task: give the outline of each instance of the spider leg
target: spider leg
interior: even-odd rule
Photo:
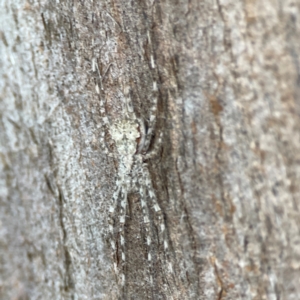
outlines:
[[[127,199],[127,194],[128,189],[127,188],[123,186],[122,188],[121,195],[121,201],[120,206],[121,204],[119,215],[120,213],[119,220],[120,227],[119,232],[121,248],[121,257],[123,262],[125,262],[125,254],[124,249],[123,249],[125,245],[124,234],[124,228],[126,215]]]
[[[110,242],[114,257],[118,256],[116,244],[115,233],[115,228],[117,222],[119,225],[119,231],[118,233],[121,252],[121,264],[123,265],[125,261],[125,246],[124,229],[126,212],[127,202],[127,194],[128,188],[122,174],[117,177],[116,188],[113,194],[113,202],[109,209],[109,230],[111,238],[110,237]],[[114,218],[118,205],[120,199],[119,218],[118,223]],[[116,262],[114,264],[114,270],[117,275],[119,272],[118,267]],[[124,274],[120,274],[121,278],[122,286],[125,282],[125,278]],[[118,261],[116,258],[115,261]]]
[[[159,234],[159,245],[163,248],[163,252],[165,257],[166,258],[162,260],[166,262],[166,269],[169,274],[173,274],[174,273],[173,268],[171,261],[167,230],[166,231],[165,221],[163,217],[162,211],[159,204],[158,203],[155,191],[153,187],[149,171],[146,164],[144,162],[143,167],[143,177],[142,181],[143,181],[147,191],[147,193],[149,197],[151,202],[151,206],[158,220]]]
[[[145,139],[142,145],[142,150],[143,152],[147,152],[148,149],[150,144],[153,133],[156,123],[157,104],[158,98],[158,90],[157,83],[154,79],[153,83],[152,92],[152,99],[150,111],[150,115],[147,126],[147,130],[145,130]]]
[[[147,198],[145,189],[146,189],[145,185],[144,176],[138,176],[140,200],[143,214],[143,221],[145,229],[146,240],[147,250],[147,258],[149,273],[150,282],[152,283],[153,282],[151,273],[152,267],[152,253],[151,248],[152,242],[151,237],[150,226],[149,213],[147,203]]]
[[[114,192],[113,195],[113,203],[110,205],[109,210],[108,223],[110,238],[110,243],[112,251],[112,255],[113,257],[117,256],[115,239],[114,224],[115,226],[114,218],[115,212],[117,205],[120,192],[121,186],[117,185],[117,187]],[[118,274],[117,262],[114,262],[114,270],[115,274]],[[113,260],[116,261],[116,259]]]
[[[152,83],[151,104],[148,122],[147,127],[147,129],[145,133],[145,140],[142,146],[143,146],[142,152],[146,153],[148,150],[152,138],[153,132],[155,128],[156,122],[157,109],[158,97],[159,94],[157,81],[158,77],[158,74],[157,69],[155,73],[153,76],[154,77]],[[155,60],[154,58],[152,45],[150,32],[148,30],[147,35],[149,45],[152,49],[150,50],[152,50],[150,54],[150,66],[152,70],[156,69]]]
[[[166,233],[165,228],[164,220],[162,215],[162,211],[157,201],[156,195],[150,178],[150,174],[147,168],[147,164],[144,164],[143,167],[144,171],[143,172],[144,176],[143,180],[145,183],[147,188],[148,194],[149,197],[152,203],[152,208],[154,212],[157,217],[159,224],[159,235],[160,243],[162,243],[165,251],[166,250],[168,249],[168,245]]]
[[[161,143],[162,145],[162,139],[163,135],[164,134],[160,133],[159,137],[155,144],[154,145],[153,149],[151,151],[147,153],[143,156],[144,160],[150,159],[158,155],[158,153],[160,149]]]

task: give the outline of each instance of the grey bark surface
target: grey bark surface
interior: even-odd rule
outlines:
[[[133,1],[110,0],[70,1],[5,0],[0,2],[0,115],[0,198],[1,202],[0,243],[0,299],[300,299],[300,192],[300,60],[300,1],[247,0]],[[128,195],[129,209],[125,226],[126,251],[125,286],[121,287],[112,265],[119,262],[118,257],[112,255],[108,237],[108,211],[115,186],[115,177],[119,162],[115,155],[116,151],[103,120],[106,116],[112,124],[121,116],[125,89],[130,86],[130,95],[136,115],[147,124],[151,105],[153,79],[158,82],[159,93],[157,121],[150,148],[154,148],[160,133],[164,136],[157,155],[147,161],[155,191],[165,220],[170,248],[168,255],[173,267],[173,272],[164,268],[166,262],[158,241],[154,239],[153,285],[149,282],[146,245],[142,235],[142,214],[138,194]],[[105,112],[101,112],[100,101],[105,102]],[[155,68],[151,68],[151,54],[155,62]],[[95,88],[97,84],[101,87],[99,94]],[[105,145],[99,141],[104,134]]]

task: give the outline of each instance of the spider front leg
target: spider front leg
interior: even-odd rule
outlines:
[[[149,150],[143,157],[145,161],[146,160],[147,160],[152,158],[158,155],[159,151],[161,147],[163,135],[163,133],[161,132],[158,137],[157,142],[156,140],[153,147],[150,152]]]
[[[141,137],[140,145],[139,146],[138,153],[145,153],[147,152],[150,145],[153,133],[155,128],[156,122],[157,107],[158,97],[158,91],[157,82],[153,81],[152,93],[151,106],[149,110],[150,111],[150,115],[147,124],[147,130],[144,122],[140,119],[138,120],[140,125]]]
[[[147,151],[149,150],[150,142],[152,138],[152,130],[147,132],[144,124],[142,120],[140,118],[138,121],[140,125],[141,137],[141,138],[138,149],[138,154],[142,154],[143,160],[146,160],[155,157],[158,153],[160,149],[161,143],[162,145],[163,134],[161,131],[158,138],[155,142],[154,145],[151,150],[152,151]]]

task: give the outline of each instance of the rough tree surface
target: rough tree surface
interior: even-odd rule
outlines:
[[[300,0],[246,0],[144,0],[140,1],[112,0],[3,0],[0,4],[0,144],[0,215],[0,299],[293,299],[300,299],[300,237],[299,233],[300,179]],[[124,227],[126,263],[121,265],[118,232],[114,241],[118,249],[113,254],[109,234],[109,207],[113,205],[117,171],[120,164],[109,128],[123,117],[125,97],[129,97],[135,115],[147,125],[150,121],[154,79],[158,86],[156,120],[149,150],[158,147],[157,154],[145,160],[166,228],[169,251],[165,251],[159,241],[157,217],[148,202],[152,242],[153,266],[148,265],[144,223],[139,192],[128,193],[128,208]],[[123,287],[114,264],[124,272],[126,280]]]

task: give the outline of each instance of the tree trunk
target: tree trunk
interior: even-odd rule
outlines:
[[[1,1],[1,61],[0,186],[1,208],[0,238],[1,268],[1,299],[300,299],[300,237],[299,233],[300,157],[299,81],[300,77],[300,1],[245,0],[135,1],[81,0],[5,1]],[[132,121],[138,130],[138,138],[129,139]],[[122,205],[126,205],[124,225],[122,219]],[[151,146],[146,147],[148,136]]]

